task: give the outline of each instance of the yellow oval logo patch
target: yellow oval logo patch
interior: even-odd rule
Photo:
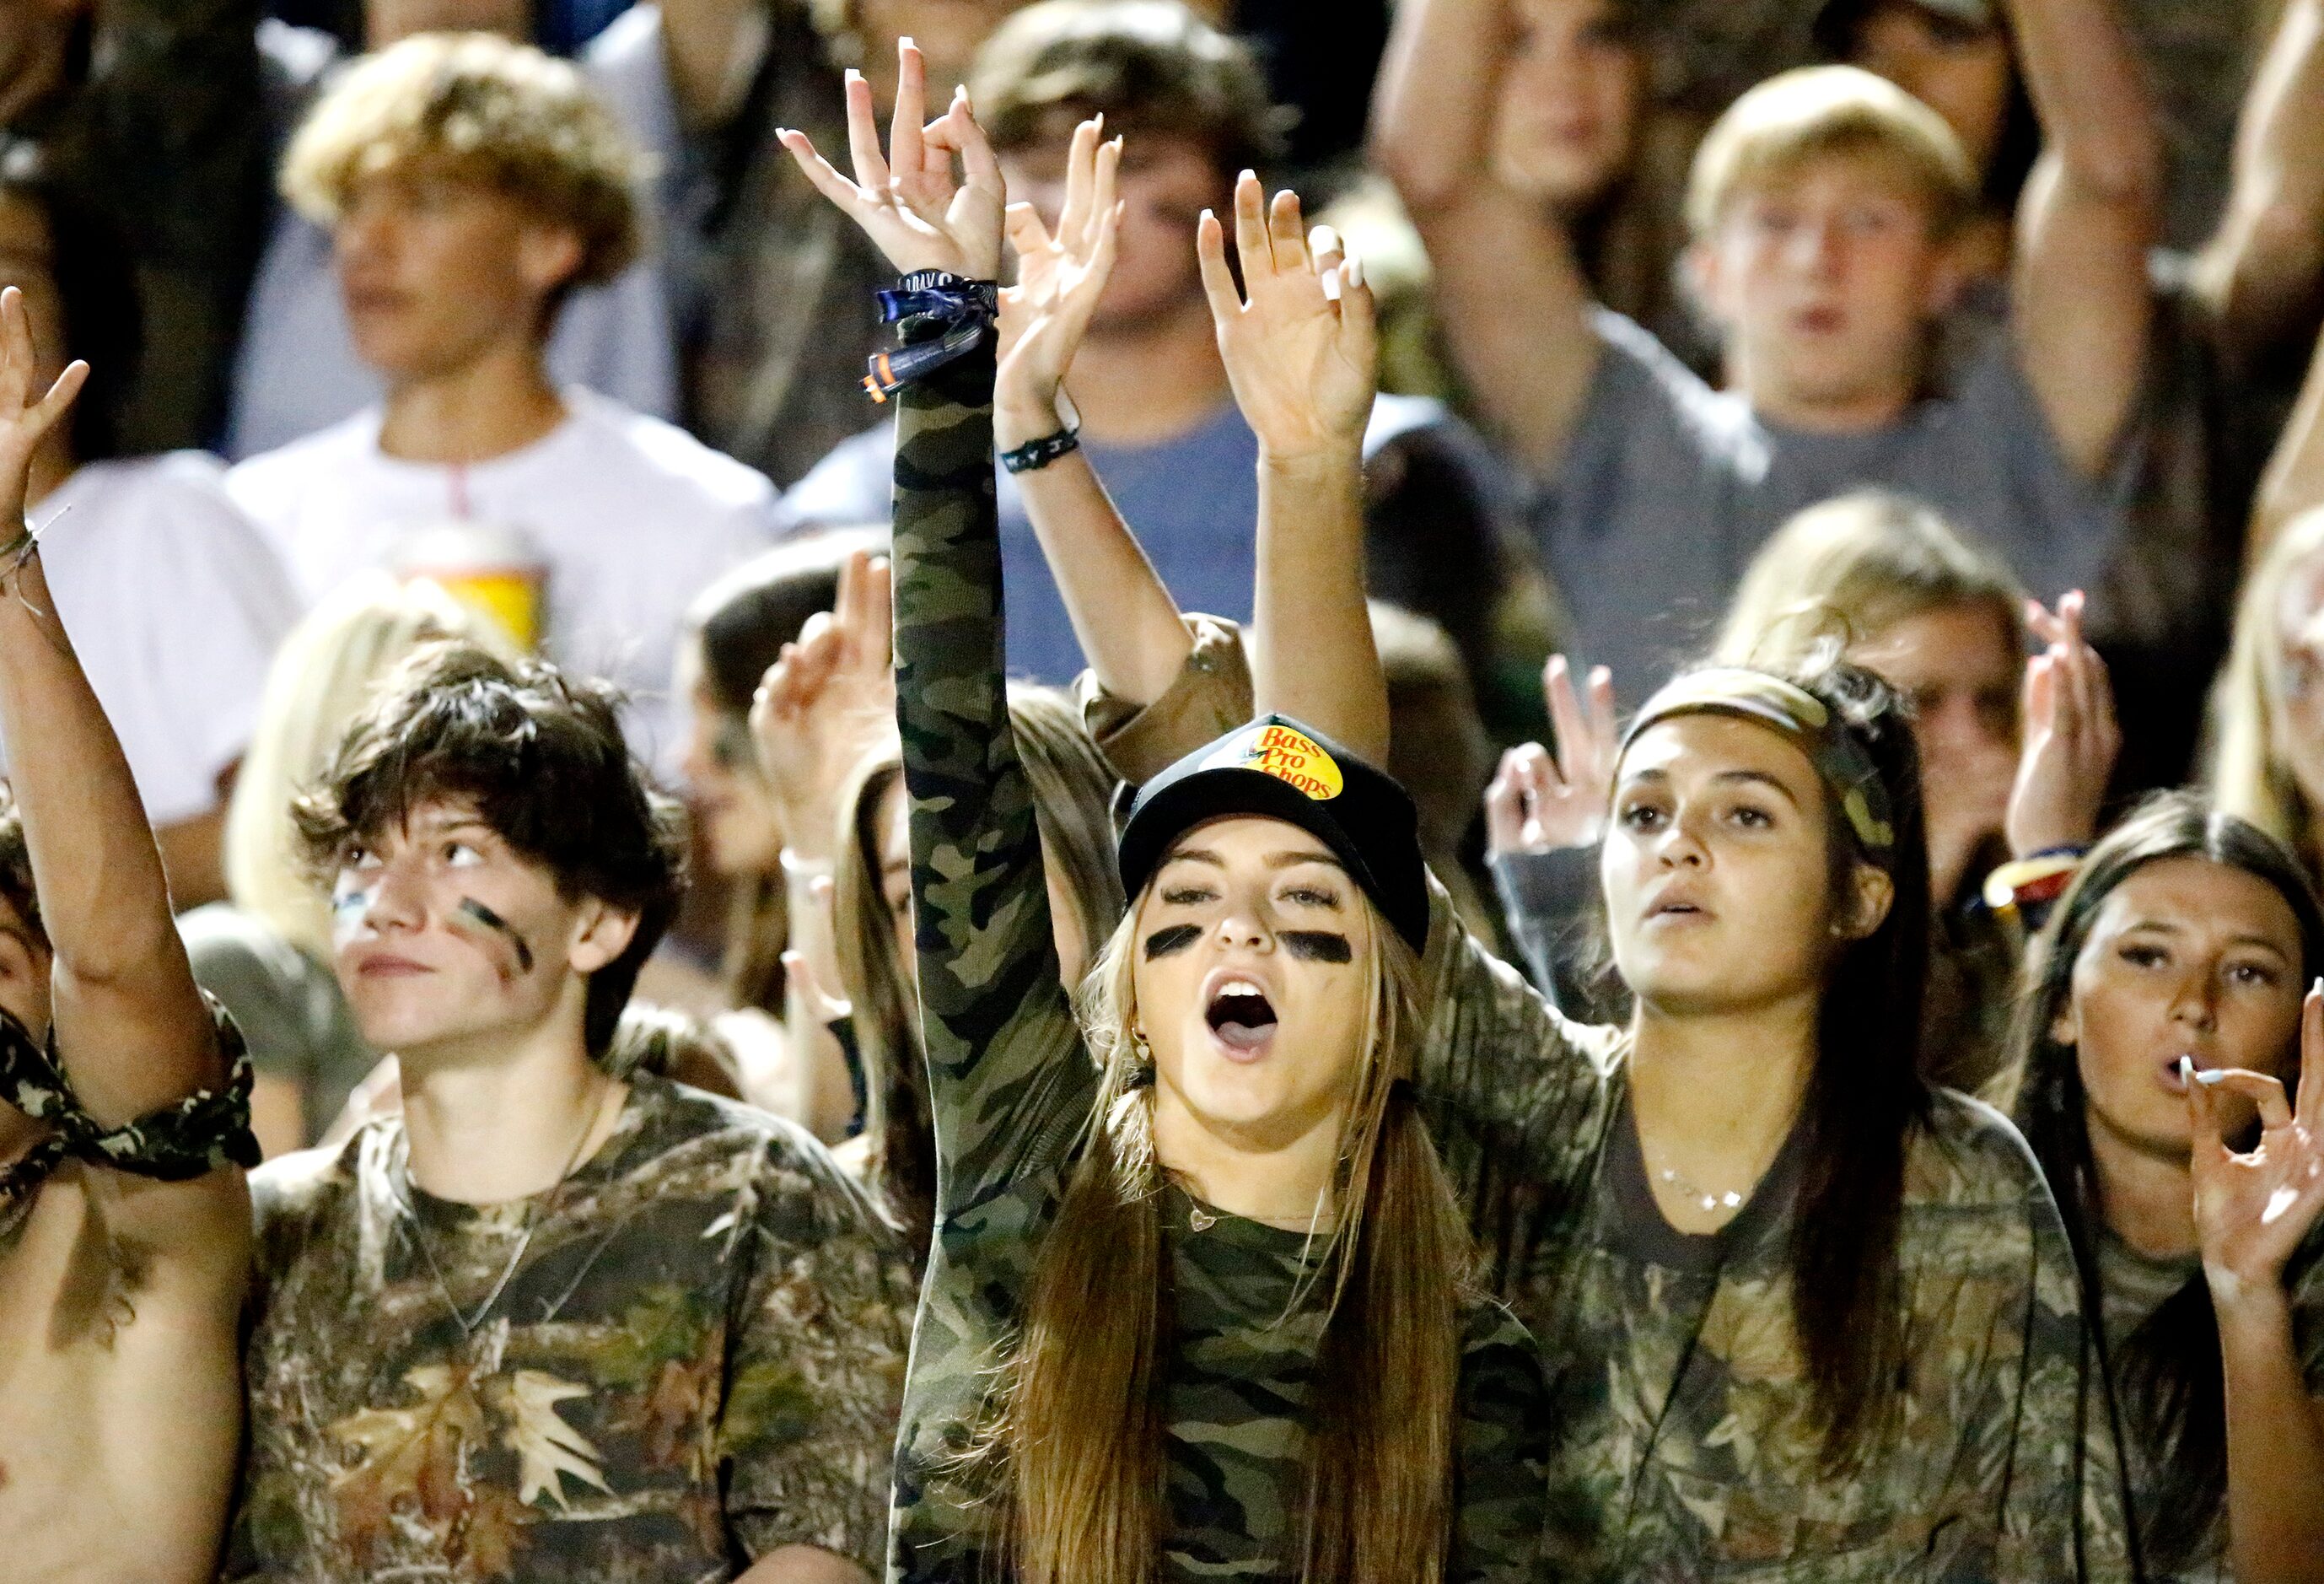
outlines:
[[[1313,800],[1326,801],[1339,796],[1345,785],[1341,769],[1323,747],[1304,734],[1282,725],[1268,725],[1231,745],[1206,763],[1205,769],[1232,766],[1259,770],[1290,785]]]

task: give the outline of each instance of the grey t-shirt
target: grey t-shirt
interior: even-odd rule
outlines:
[[[303,1086],[306,1137],[318,1139],[343,1107],[349,1093],[379,1060],[364,1041],[330,967],[311,958],[261,917],[220,902],[181,914],[178,922],[197,982],[226,1007],[244,1033],[254,1065],[259,1072],[297,1080]]]
[[[2046,599],[2096,580],[2119,537],[2125,484],[2085,481],[2061,453],[2006,335],[1989,338],[1947,394],[1918,402],[1897,422],[1871,432],[1839,435],[1783,430],[1757,417],[1740,395],[1712,390],[1636,322],[1600,309],[1593,320],[1604,353],[1559,471],[1534,500],[1535,536],[1572,616],[1576,660],[1609,665],[1626,699],[1641,699],[1679,662],[1702,650],[1750,558],[1794,513],[1853,489],[1878,486],[1928,502],[1969,536],[1998,552],[2031,592]]]

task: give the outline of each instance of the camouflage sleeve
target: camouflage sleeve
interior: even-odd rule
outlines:
[[[1457,1446],[1455,1533],[1448,1584],[1532,1584],[1541,1576],[1552,1409],[1543,1361],[1534,1338],[1505,1306],[1484,1301],[1468,1317],[1462,1361]]]
[[[1117,777],[1132,786],[1140,785],[1188,754],[1250,720],[1254,714],[1253,688],[1240,629],[1232,620],[1189,614],[1183,618],[1194,644],[1176,677],[1160,697],[1142,703],[1119,698],[1098,686],[1094,672],[1084,672],[1075,685],[1086,728]]]
[[[1031,792],[1014,746],[1006,697],[991,404],[995,359],[990,343],[899,393],[893,540],[898,718],[908,798],[920,1014],[938,1156],[938,1211],[946,1217],[1067,1154],[1093,1099],[1096,1081],[1060,982]],[[929,331],[908,320],[907,338]]]
[[[1564,1017],[1512,967],[1498,959],[1466,931],[1443,886],[1431,877],[1430,942],[1423,970],[1430,1004],[1430,1024],[1420,1048],[1416,1082],[1433,1135],[1457,1181],[1489,1163],[1497,1176],[1552,1187],[1572,1183],[1591,1168],[1617,1064],[1620,1031],[1581,1025]]]
[[[751,1268],[734,1300],[718,1433],[725,1516],[732,1532],[753,1559],[788,1544],[811,1545],[850,1559],[877,1576],[884,1561],[893,1454],[915,1292],[902,1251],[867,1199],[820,1147],[771,1140],[759,1173],[747,1241]]]
[[[2015,1157],[2030,1231],[2031,1261],[2023,1348],[2014,1401],[1996,1397],[1971,1432],[1978,1458],[2008,1469],[1993,1576],[1998,1584],[2034,1584],[2038,1580],[2127,1580],[2132,1575],[2125,1479],[2098,1351],[2085,1320],[2080,1275],[2060,1214],[2033,1157],[2013,1129],[1987,1112]]]

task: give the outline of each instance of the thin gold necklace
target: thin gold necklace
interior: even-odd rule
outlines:
[[[464,1313],[455,1301],[429,1244],[409,1190],[402,1197],[402,1207],[413,1242],[419,1250],[438,1297],[461,1330],[464,1341],[468,1340],[503,1296],[525,1255],[539,1225],[553,1213],[590,1137],[598,1125],[611,1084],[600,1088],[563,1167],[545,1199],[529,1197],[521,1233],[512,1252],[482,1303],[470,1314]]]

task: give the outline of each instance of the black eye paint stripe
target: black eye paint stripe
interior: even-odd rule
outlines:
[[[1316,931],[1290,931],[1282,932],[1279,937],[1293,958],[1341,965],[1351,963],[1352,957],[1351,945],[1347,938],[1335,932]]]
[[[512,944],[521,973],[530,974],[534,966],[533,954],[522,936],[495,912],[474,898],[463,898],[458,911],[488,929],[504,936]]]
[[[1191,924],[1179,924],[1158,931],[1148,936],[1145,942],[1145,954],[1149,960],[1183,951],[1190,947],[1202,936],[1202,927]]]

